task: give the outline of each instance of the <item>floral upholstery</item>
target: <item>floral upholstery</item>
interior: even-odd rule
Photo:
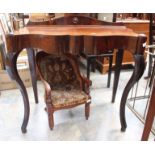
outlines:
[[[52,98],[52,103],[55,108],[61,108],[71,106],[77,105],[85,103],[87,103],[88,99],[88,95],[86,95],[83,91],[77,90],[67,90],[69,91],[63,90],[54,90],[54,92],[53,90],[51,94]]]
[[[50,84],[51,88],[51,89],[66,90],[76,89],[80,89],[80,82],[77,77],[75,73],[75,71],[73,67],[70,62],[65,55],[61,56],[49,55],[51,56],[46,56],[42,61],[40,65],[41,71],[43,75],[43,78]]]

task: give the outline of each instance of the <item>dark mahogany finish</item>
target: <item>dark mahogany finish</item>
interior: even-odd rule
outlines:
[[[18,74],[16,66],[16,61],[19,54],[22,49],[27,48],[39,48],[44,50],[45,52],[50,53],[61,54],[61,52],[69,52],[72,54],[78,54],[78,51],[75,50],[74,52],[69,49],[68,41],[74,36],[78,41],[78,38],[84,37],[84,41],[89,42],[90,46],[86,46],[85,52],[89,55],[93,55],[94,54],[98,55],[103,53],[103,51],[112,50],[117,48],[120,53],[124,49],[130,51],[135,59],[135,69],[132,76],[124,90],[121,101],[120,109],[121,131],[125,131],[126,127],[125,112],[125,106],[127,97],[129,92],[131,88],[141,77],[144,71],[144,66],[145,66],[143,54],[144,53],[144,49],[143,45],[146,41],[146,35],[139,35],[135,33],[131,30],[123,26],[111,26],[83,25],[77,26],[38,26],[26,27],[17,31],[13,34],[6,37],[8,50],[6,62],[8,72],[11,78],[15,80],[19,86],[21,92],[23,96],[25,110],[24,114],[24,118],[22,126],[22,132],[25,133],[29,117],[29,102],[26,89],[23,83]],[[55,48],[54,44],[59,44],[58,49]]]

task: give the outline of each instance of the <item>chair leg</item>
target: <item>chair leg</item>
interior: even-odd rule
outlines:
[[[51,105],[49,105],[47,106],[48,118],[49,126],[52,131],[54,127],[54,111]]]
[[[111,87],[110,86],[111,78],[112,67],[113,55],[111,56],[109,56],[109,66],[108,77],[107,88]]]
[[[88,120],[90,112],[90,103],[86,103],[85,106],[85,114],[86,120]]]
[[[55,113],[50,113],[49,115],[48,113],[49,122],[49,126],[52,131],[54,127],[54,118],[53,114]]]

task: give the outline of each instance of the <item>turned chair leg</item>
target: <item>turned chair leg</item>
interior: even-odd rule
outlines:
[[[48,116],[49,126],[52,131],[54,127],[54,115],[53,117],[54,112],[50,113],[48,113]]]
[[[90,103],[86,103],[85,106],[85,114],[86,120],[88,120],[90,112]]]
[[[48,114],[48,120],[50,129],[53,130],[54,124],[54,111],[52,107],[50,106],[52,105],[48,105],[46,109],[46,110]]]

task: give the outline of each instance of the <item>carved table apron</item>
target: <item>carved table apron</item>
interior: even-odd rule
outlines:
[[[92,47],[87,47],[84,51],[91,55],[95,54],[102,54],[102,52],[106,50],[118,49],[116,57],[117,65],[115,70],[113,94],[114,94],[113,99],[115,98],[116,91],[117,89],[120,72],[124,49],[129,50],[132,54],[134,58],[135,62],[135,68],[133,73],[123,92],[120,105],[120,112],[121,130],[125,132],[126,126],[127,128],[125,117],[125,106],[128,94],[131,88],[141,77],[144,71],[145,66],[143,54],[144,53],[144,49],[143,45],[146,41],[146,35],[139,35],[135,33],[130,29],[123,26],[113,26],[91,25],[82,25],[70,26],[72,25],[64,26],[66,25],[61,26],[55,25],[57,26],[53,26],[31,26],[20,29],[12,34],[6,35],[7,47],[8,51],[6,59],[6,67],[10,77],[15,80],[19,87],[21,93],[23,97],[24,105],[24,117],[21,129],[23,133],[26,133],[27,123],[28,125],[30,107],[29,106],[29,101],[26,89],[18,73],[16,64],[19,53],[25,48],[30,50],[27,52],[32,52],[32,48],[38,48],[43,50],[48,53],[52,53],[56,52],[53,45],[54,41],[59,42],[60,46],[60,51],[64,50],[64,52],[67,51],[71,52],[73,54],[77,54],[78,50],[76,50],[76,41],[81,37],[88,41],[92,40]],[[74,52],[69,50],[69,46],[65,45],[65,40],[67,44],[67,42],[71,37],[75,37],[75,48]],[[101,49],[95,49],[101,45]],[[99,46],[96,45],[100,43]]]

